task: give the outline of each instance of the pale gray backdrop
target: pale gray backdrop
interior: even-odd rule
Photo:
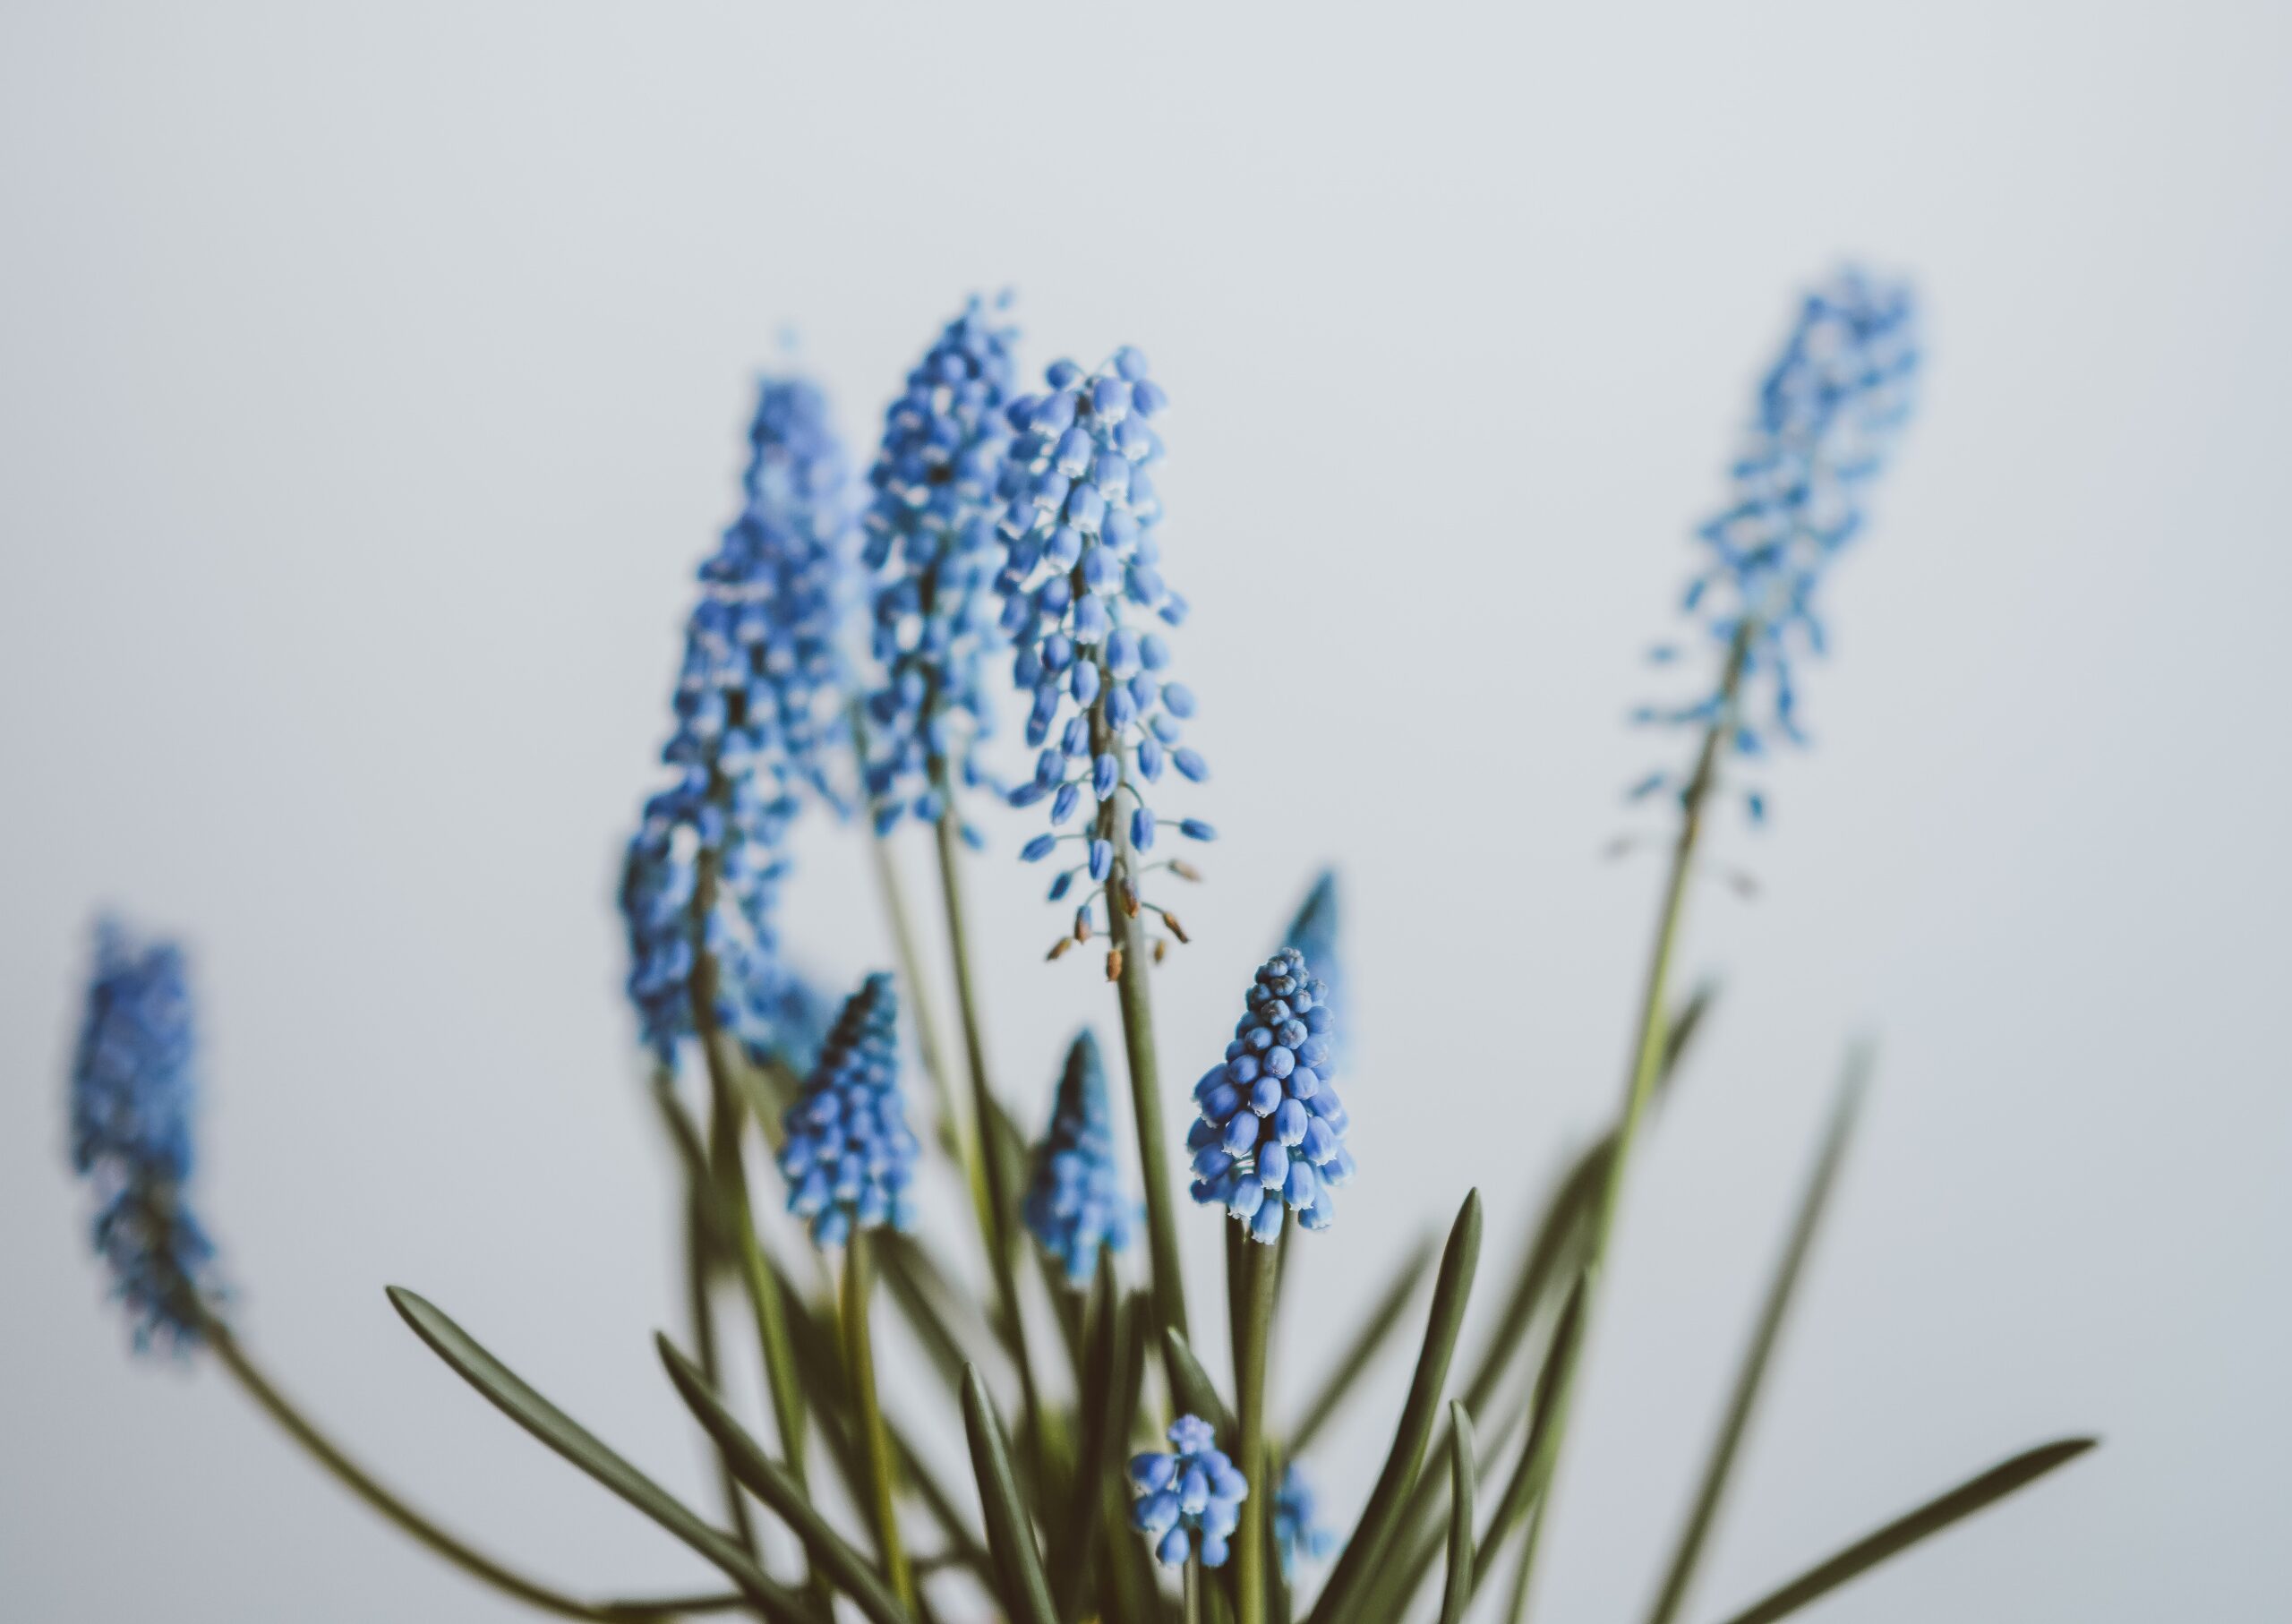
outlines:
[[[1723,823],[1715,850],[1765,890],[1698,894],[1685,962],[1727,982],[1710,1040],[1640,1166],[1549,1551],[1544,1618],[1623,1620],[1645,1605],[1846,1039],[1879,1034],[1880,1088],[1692,1613],[1711,1617],[1897,1509],[2025,1443],[2090,1427],[2102,1453],[1828,1604],[1837,1620],[2258,1619],[2283,1611],[2291,1338],[2282,929],[2292,188],[2287,13],[2267,5],[1614,8],[1573,23],[1514,8],[33,5],[0,16],[0,755],[7,778],[0,871],[0,1617],[203,1621],[509,1619],[347,1502],[210,1371],[130,1363],[62,1166],[61,1073],[91,908],[110,900],[195,944],[211,1078],[201,1199],[226,1247],[250,1341],[389,1475],[499,1549],[577,1587],[689,1585],[697,1564],[481,1406],[400,1327],[380,1286],[422,1287],[654,1472],[699,1496],[706,1480],[646,1334],[673,1317],[670,1188],[622,1006],[610,871],[658,745],[690,568],[729,514],[752,376],[790,326],[860,443],[910,360],[969,289],[1017,286],[1031,363],[1139,343],[1169,388],[1168,574],[1198,605],[1179,648],[1217,779],[1192,801],[1227,830],[1159,997],[1173,1073],[1212,1058],[1248,969],[1318,861],[1344,861],[1359,1034],[1350,1092],[1364,1170],[1335,1232],[1309,1239],[1278,1378],[1297,1390],[1364,1281],[1478,1182],[1506,1251],[1542,1177],[1613,1100],[1657,864],[1602,861],[1629,781],[1679,747],[1626,729],[1752,381],[1802,281],[1851,252],[1918,278],[1932,312],[1924,412],[1831,599],[1837,654],[1806,683],[1816,750],[1777,769],[1770,832]],[[1035,1115],[1067,1030],[1112,1012],[1087,967],[1039,962],[1056,925],[1004,814],[975,872],[995,1055],[1016,1108]],[[788,903],[792,939],[837,979],[885,956],[851,837],[808,826]],[[1316,1461],[1338,1511],[1358,1504],[1401,1385]],[[1203,1305],[1219,1236],[1206,1216],[1185,1226]]]

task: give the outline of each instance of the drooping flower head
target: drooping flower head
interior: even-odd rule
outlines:
[[[193,1164],[192,1119],[199,1094],[192,1011],[182,951],[171,942],[139,943],[121,924],[107,919],[98,926],[96,958],[71,1074],[70,1111],[73,1165],[98,1192],[93,1244],[113,1270],[115,1295],[126,1303],[139,1351],[163,1340],[180,1351],[200,1342],[203,1303],[219,1295],[212,1245],[184,1198]]]
[[[1031,696],[1026,741],[1039,751],[1032,781],[1011,793],[1013,806],[1048,800],[1052,827],[1066,826],[1087,804],[1093,813],[1072,835],[1039,834],[1022,853],[1031,862],[1049,855],[1062,838],[1080,842],[1081,860],[1057,876],[1049,894],[1059,901],[1081,872],[1093,884],[1081,908],[1086,923],[1092,901],[1116,883],[1126,912],[1143,905],[1170,925],[1168,914],[1135,896],[1136,876],[1113,876],[1120,840],[1142,853],[1154,845],[1159,825],[1143,787],[1160,780],[1167,765],[1192,782],[1208,774],[1201,756],[1181,742],[1184,720],[1196,709],[1192,691],[1167,676],[1171,653],[1159,628],[1182,623],[1187,605],[1162,579],[1158,527],[1163,511],[1150,470],[1163,449],[1150,422],[1167,404],[1139,350],[1126,346],[1093,374],[1065,360],[1048,369],[1048,392],[1014,401],[1003,532],[1009,551],[997,585],[1005,595],[1002,625],[1014,641],[1014,683]],[[1189,838],[1213,839],[1211,825],[1189,816],[1178,827]]]
[[[1724,651],[1741,635],[1746,646],[1733,746],[1746,755],[1758,754],[1773,735],[1800,743],[1792,662],[1800,652],[1821,653],[1825,637],[1815,598],[1830,561],[1863,526],[1868,492],[1910,415],[1920,354],[1915,301],[1909,288],[1848,268],[1809,293],[1781,354],[1761,383],[1747,441],[1731,468],[1733,489],[1731,503],[1698,532],[1710,557],[1689,585],[1684,605]],[[1724,696],[1718,686],[1683,705],[1644,709],[1639,719],[1702,727],[1720,717]],[[1653,793],[1669,781],[1661,774],[1642,782],[1637,793]],[[1659,662],[1675,652],[1659,647]]]
[[[774,1046],[775,1002],[783,993],[772,918],[786,830],[807,788],[834,801],[825,765],[842,729],[842,675],[836,653],[841,557],[852,522],[846,462],[822,393],[807,380],[765,380],[752,430],[743,511],[698,571],[701,596],[688,620],[684,659],[674,697],[675,729],[662,755],[680,777],[649,800],[625,858],[620,900],[633,961],[628,986],[646,1042],[669,1064],[678,1040],[692,1032],[692,978],[704,946],[717,966],[716,1021],[756,1048]]]
[[[866,784],[878,829],[889,830],[905,812],[934,823],[943,809],[938,774],[953,785],[983,782],[972,758],[973,744],[992,732],[994,714],[980,680],[985,660],[1003,645],[992,586],[1003,558],[996,527],[998,486],[1010,433],[1003,414],[1013,381],[1015,331],[975,298],[942,330],[887,411],[881,448],[868,475],[873,494],[865,517],[864,563],[881,575],[874,598],[871,646],[884,682],[867,700],[871,738]]]
[[[1279,1567],[1285,1577],[1291,1576],[1298,1560],[1322,1561],[1335,1551],[1338,1538],[1333,1531],[1321,1525],[1317,1516],[1317,1497],[1296,1463],[1288,1464],[1276,1495],[1273,1516],[1273,1534]]]
[[[1323,1002],[1334,1021],[1345,1004],[1346,986],[1339,948],[1340,910],[1338,879],[1334,868],[1321,871],[1285,933],[1281,944],[1296,948],[1324,987]],[[1314,1070],[1324,1082],[1334,1075],[1338,1045],[1334,1025],[1324,1038],[1324,1056]]]
[[[1212,1425],[1193,1415],[1184,1415],[1167,1430],[1172,1451],[1140,1453],[1130,1460],[1128,1473],[1133,1495],[1133,1526],[1153,1540],[1156,1558],[1167,1566],[1180,1566],[1193,1553],[1197,1538],[1204,1567],[1221,1567],[1228,1557],[1228,1539],[1238,1525],[1241,1505],[1250,1492],[1249,1483],[1226,1454],[1217,1449]]]
[[[789,1185],[787,1210],[808,1221],[812,1237],[820,1246],[842,1244],[856,1228],[911,1229],[917,1218],[911,1187],[920,1145],[909,1127],[898,1070],[896,994],[890,975],[878,972],[868,976],[839,1013],[800,1097],[785,1109],[779,1167]]]
[[[1046,1140],[1037,1151],[1033,1178],[1022,1206],[1025,1222],[1040,1244],[1059,1262],[1067,1286],[1079,1289],[1090,1285],[1102,1247],[1119,1252],[1128,1245],[1134,1217],[1133,1203],[1123,1192],[1106,1077],[1095,1038],[1087,1030],[1079,1033],[1070,1047]]]
[[[1280,1236],[1286,1209],[1294,1209],[1305,1229],[1325,1229],[1334,1220],[1330,1189],[1349,1181],[1356,1164],[1342,1141],[1350,1120],[1333,1086],[1321,1079],[1333,1026],[1325,984],[1313,977],[1301,953],[1288,946],[1261,965],[1245,996],[1246,1009],[1222,1063],[1203,1075],[1194,1091],[1201,1113],[1187,1136],[1196,1178],[1191,1192],[1197,1204],[1223,1204],[1257,1242],[1272,1243]]]

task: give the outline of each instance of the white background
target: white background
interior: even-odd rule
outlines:
[[[617,843],[655,770],[689,569],[729,516],[754,370],[791,323],[858,444],[903,370],[967,290],[1015,285],[1031,367],[1130,340],[1165,380],[1168,577],[1195,601],[1182,669],[1216,774],[1188,808],[1216,818],[1210,885],[1186,901],[1195,942],[1160,979],[1161,1041],[1177,1081],[1213,1057],[1255,957],[1313,869],[1339,859],[1359,1033],[1348,1093],[1363,1170],[1338,1229],[1303,1246],[1278,1380],[1299,1393],[1368,1281],[1477,1183],[1508,1255],[1538,1184],[1611,1107],[1657,865],[1603,862],[1621,788],[1680,747],[1622,726],[1792,291],[1844,252],[1914,274],[1929,301],[1923,415],[1829,600],[1837,648],[1806,684],[1817,748],[1773,773],[1774,827],[1718,836],[1764,894],[1707,885],[1684,947],[1727,991],[1710,1040],[1647,1146],[1550,1531],[1541,1615],[1621,1620],[1645,1608],[1846,1039],[1884,1044],[1874,1104],[1691,1611],[1738,1604],[1864,1528],[2013,1449],[2091,1428],[2099,1455],[1881,1574],[1819,1614],[1840,1620],[2278,1617],[2292,1597],[2282,650],[2291,566],[2292,100],[2285,13],[2257,4],[1522,9],[10,6],[0,19],[0,1615],[21,1620],[479,1620],[514,1615],[352,1505],[218,1375],[130,1363],[62,1166],[62,1073],[91,908],[111,901],[193,943],[210,1041],[201,1193],[255,1348],[391,1479],[527,1567],[597,1590],[706,1583],[688,1554],[516,1432],[438,1366],[379,1289],[423,1289],[665,1481],[706,1494],[646,1335],[673,1321],[672,1199],[618,987]],[[973,867],[1005,1091],[1031,1118],[1074,1022],[1111,1021],[1086,964],[1039,962],[1056,915],[995,818]],[[854,837],[801,837],[790,935],[834,977],[885,956]],[[1348,1517],[1381,1454],[1402,1372],[1314,1464]],[[1214,1221],[1187,1216],[1198,1313],[1213,1301]]]

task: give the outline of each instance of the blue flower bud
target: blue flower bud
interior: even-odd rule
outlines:
[[[1022,860],[1030,862],[1038,861],[1050,853],[1056,843],[1055,837],[1048,833],[1033,836],[1022,849],[1021,856]]]
[[[826,1247],[847,1240],[853,1227],[911,1227],[913,1205],[905,1196],[921,1146],[908,1127],[898,1072],[895,996],[889,975],[874,974],[844,1005],[800,1093],[783,1113],[784,1142],[780,1165],[791,1180],[788,1210],[808,1220],[815,1243]],[[800,1180],[791,1169],[806,1168]]]

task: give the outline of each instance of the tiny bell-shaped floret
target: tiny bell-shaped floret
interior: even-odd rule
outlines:
[[[855,1228],[911,1229],[917,1218],[911,1189],[919,1145],[908,1125],[896,1050],[896,996],[890,976],[877,972],[845,1003],[800,1095],[783,1112],[784,1139],[778,1163],[789,1187],[787,1210],[807,1220],[816,1244],[844,1244]]]
[[[1128,1475],[1133,1497],[1133,1526],[1151,1541],[1157,1560],[1167,1566],[1180,1566],[1198,1551],[1204,1567],[1222,1567],[1229,1552],[1229,1538],[1238,1526],[1241,1505],[1251,1491],[1244,1475],[1216,1445],[1211,1424],[1191,1414],[1180,1416],[1167,1431],[1172,1451],[1141,1453],[1129,1462]]]
[[[1290,945],[1261,965],[1245,996],[1246,1011],[1222,1062],[1202,1076],[1194,1091],[1200,1113],[1188,1135],[1195,1179],[1191,1192],[1196,1203],[1223,1205],[1253,1240],[1270,1244],[1279,1239],[1288,1210],[1308,1229],[1327,1228],[1334,1218],[1330,1190],[1350,1180],[1355,1164],[1342,1140],[1350,1122],[1334,1087],[1325,1080],[1334,1025],[1326,985],[1311,974],[1303,953]]]

